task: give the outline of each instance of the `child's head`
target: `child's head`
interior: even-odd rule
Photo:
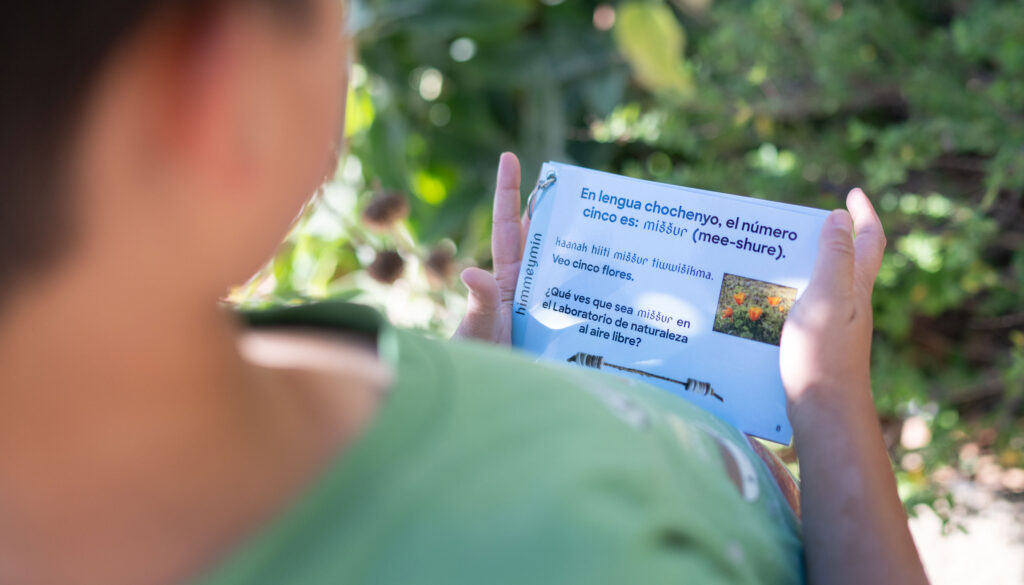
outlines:
[[[343,119],[345,67],[341,0],[112,0],[90,1],[16,2],[0,20],[2,72],[0,85],[0,301],[29,282],[43,280],[78,263],[107,271],[116,282],[122,276],[152,281],[160,277],[212,291],[245,277],[272,251],[303,203],[312,194],[332,166]]]

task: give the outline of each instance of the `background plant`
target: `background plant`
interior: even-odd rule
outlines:
[[[526,183],[532,182],[543,160],[553,159],[649,179],[827,208],[840,206],[848,188],[862,185],[878,204],[891,241],[875,293],[874,385],[878,409],[900,468],[901,492],[909,506],[923,501],[948,510],[942,478],[954,473],[991,480],[999,490],[1024,490],[1022,400],[1024,393],[1024,148],[1024,5],[1015,0],[635,0],[606,3],[582,0],[355,0],[352,19],[360,52],[348,105],[349,147],[335,182],[300,223],[273,264],[235,297],[280,302],[302,297],[353,298],[382,307],[395,322],[447,334],[463,309],[455,269],[473,262],[487,266],[491,178],[500,151],[513,149],[523,157]],[[360,215],[370,200],[395,192],[407,202],[407,213],[369,225]]]

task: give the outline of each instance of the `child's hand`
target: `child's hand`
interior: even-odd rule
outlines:
[[[521,174],[519,161],[513,153],[503,153],[499,162],[493,210],[492,239],[493,275],[479,268],[467,268],[460,277],[469,289],[467,314],[455,333],[456,337],[470,338],[507,345],[511,343],[511,327],[512,303],[517,282],[525,238],[528,232],[529,220],[527,215],[520,216],[520,196]]]
[[[859,189],[854,189],[847,197],[848,212],[844,210],[833,211],[826,221],[821,234],[818,259],[810,284],[786,321],[782,334],[780,350],[780,368],[792,418],[805,402],[820,404],[824,401],[839,408],[851,398],[863,399],[846,394],[870,394],[869,366],[872,328],[871,292],[881,262],[886,242],[881,223],[866,195]]]
[[[780,365],[801,473],[801,504],[808,583],[838,585],[870,583],[928,584],[911,536],[872,399],[869,368],[872,328],[871,291],[880,266],[886,242],[879,218],[862,190],[854,189],[847,197],[847,211],[833,211],[823,226],[817,263],[809,286],[786,321],[781,338]]]

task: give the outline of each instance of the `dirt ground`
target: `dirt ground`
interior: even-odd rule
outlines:
[[[972,481],[958,480],[951,486],[957,507],[952,516],[967,532],[955,530],[946,535],[942,534],[940,519],[934,512],[924,506],[917,508],[918,516],[910,520],[910,526],[932,585],[984,584],[989,585],[1024,585],[1024,494],[1010,495],[998,492]]]

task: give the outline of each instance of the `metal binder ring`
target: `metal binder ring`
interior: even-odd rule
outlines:
[[[529,196],[527,203],[527,213],[529,218],[532,219],[535,206],[539,201],[539,197],[543,195],[549,187],[557,181],[557,174],[552,170],[547,176],[542,179],[540,179],[534,189]]]

